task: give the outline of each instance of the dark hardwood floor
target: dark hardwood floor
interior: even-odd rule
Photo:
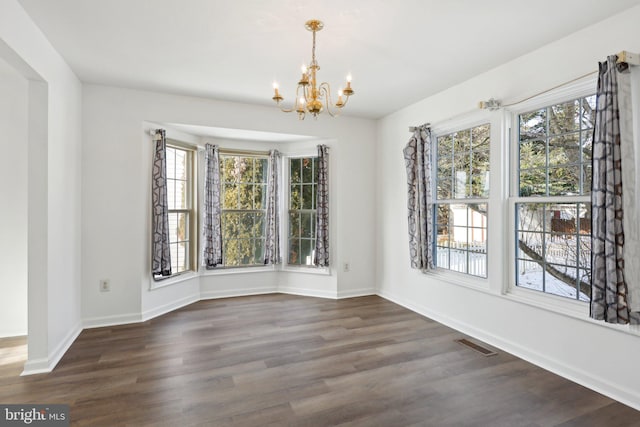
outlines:
[[[453,341],[464,335],[376,296],[334,300],[277,294],[202,301],[145,323],[84,330],[52,373],[20,378],[25,356],[25,338],[0,340],[0,403],[70,403],[72,425],[116,426],[120,425],[187,426],[196,425],[219,426],[327,426],[332,425],[365,426],[640,426],[640,412],[530,364],[498,349],[496,356],[486,357]]]

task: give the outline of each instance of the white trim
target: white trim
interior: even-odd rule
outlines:
[[[640,411],[640,391],[618,386],[609,382],[602,378],[594,376],[582,370],[577,369],[558,360],[549,357],[536,351],[482,330],[474,326],[426,308],[426,307],[410,302],[385,292],[378,292],[379,296],[413,311],[475,338],[484,341],[493,346],[516,356],[562,377],[570,380],[634,408]]]
[[[47,358],[41,358],[33,360],[29,360],[25,363],[23,371],[20,375],[24,376],[42,373],[47,373],[52,371],[83,330],[82,326],[82,322],[78,322],[67,335],[52,352],[50,352]]]
[[[214,269],[206,269],[202,267],[201,268],[199,273],[200,277],[224,275],[247,274],[251,274],[277,271],[274,265],[268,265],[270,266],[234,267],[222,267]]]
[[[286,285],[288,286],[278,286],[277,292],[287,294],[303,296],[323,298],[332,299],[338,299],[337,291],[328,291],[324,290],[310,289]]]
[[[441,121],[441,122],[431,126],[431,130],[435,137],[445,136],[451,133],[461,130],[466,130],[480,125],[487,124],[494,125],[491,123],[492,113],[488,110],[482,110],[478,109],[452,118]]]
[[[142,322],[142,313],[132,313],[130,314],[125,314],[95,317],[83,319],[83,328],[87,329],[120,325],[138,323]]]
[[[341,299],[359,297],[377,295],[377,288],[360,288],[358,289],[337,291],[337,299]]]
[[[216,290],[202,291],[200,294],[200,300],[204,300],[224,298],[230,298],[234,297],[247,296],[269,294],[277,293],[279,292],[276,287],[271,287],[269,288],[247,288],[243,289],[221,290]]]
[[[186,271],[188,272],[179,273],[171,277],[161,280],[154,280],[152,276],[150,278],[150,283],[149,290],[153,290],[162,288],[168,286],[183,282],[192,279],[199,278],[200,274],[198,272],[190,271]]]
[[[280,271],[282,272],[318,275],[331,276],[331,268],[329,267],[300,266],[293,265],[283,264],[283,265]]]
[[[516,115],[552,105],[595,94],[597,89],[597,72],[579,80],[568,84],[560,88],[535,96],[525,101],[513,103],[512,105],[506,105],[504,108],[506,112]],[[517,123],[516,119],[513,123]]]
[[[436,269],[424,273],[418,270],[412,270],[419,274],[448,283],[473,289],[474,290],[480,290],[492,294],[488,277],[475,276],[470,274],[442,268],[436,267]]]
[[[19,329],[21,330],[8,331],[1,334],[0,335],[0,339],[4,338],[23,337],[27,336],[29,332],[25,329]]]
[[[143,322],[154,318],[191,304],[196,302],[200,300],[200,294],[195,294],[180,299],[151,309],[146,311],[142,312],[141,317]]]

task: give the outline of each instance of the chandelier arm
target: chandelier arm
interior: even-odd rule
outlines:
[[[331,117],[335,117],[339,116],[340,109],[338,108],[337,112],[333,112],[332,109],[334,106],[331,97],[330,85],[326,82],[322,82],[319,87],[320,91],[325,93],[325,104],[327,111]]]

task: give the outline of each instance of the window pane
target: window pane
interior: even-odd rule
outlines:
[[[583,129],[587,128],[588,129],[594,127],[595,119],[596,96],[594,94],[593,96],[587,97],[582,100],[582,125],[581,125]]]
[[[188,205],[188,183],[185,181],[175,181],[175,204],[174,202],[175,209],[187,209]]]
[[[520,130],[519,136],[521,141],[535,139],[542,139],[546,134],[546,109],[542,109],[522,114],[519,116]]]
[[[436,266],[442,268],[448,269],[450,268],[449,259],[449,248],[447,247],[443,247],[437,246],[436,249]]]
[[[439,137],[437,140],[437,149],[438,157],[447,157],[451,155],[453,148],[453,144],[452,135],[446,135],[448,136]]]
[[[258,210],[261,209],[266,209],[266,200],[267,186],[263,184],[264,185],[256,185],[252,188],[254,188],[254,209]]]
[[[254,248],[254,263],[257,264],[263,264],[264,262],[264,253],[265,239],[255,239],[253,240]]]
[[[300,258],[299,254],[300,250],[300,240],[296,238],[297,239],[289,239],[289,254],[288,263],[291,264],[295,264],[299,265],[300,263]]]
[[[261,158],[254,158],[254,181],[252,182],[259,183],[266,183],[267,181],[268,162],[267,159]]]
[[[290,159],[290,179],[291,183],[300,183],[301,181],[301,159]]]
[[[549,166],[569,164],[580,164],[580,154],[579,137],[580,133],[573,133],[558,137],[550,138],[549,143]]]
[[[580,183],[580,166],[567,166],[563,167],[549,168],[549,196],[568,195],[579,195]]]
[[[312,251],[313,249],[312,240],[308,239],[301,239],[301,249],[300,253],[301,259],[301,264],[306,265],[313,265]]]
[[[549,120],[549,135],[558,135],[577,130],[579,129],[580,100],[575,100],[564,103],[554,105],[548,108]]]
[[[176,185],[175,181],[171,179],[167,179],[166,186],[167,184],[167,203],[168,209],[173,210],[171,209],[176,209],[176,188],[175,190]]]
[[[311,184],[305,184],[303,185],[302,186],[302,209],[316,209],[313,205],[313,185]]]
[[[538,290],[551,294],[582,300],[586,295],[580,295],[580,288],[586,288],[589,283],[581,283],[580,272],[590,268],[590,214],[587,203],[517,203],[517,222],[519,230],[518,235],[517,262],[518,274],[516,278],[516,285]]]
[[[222,209],[238,209],[238,195],[239,193],[237,184],[224,184],[223,189],[223,204]]]
[[[241,157],[236,157],[236,166],[239,173],[239,177],[241,182],[246,182],[244,183],[252,182],[254,177],[253,172],[253,158]]]
[[[520,161],[520,168],[523,169],[539,168],[546,167],[546,142],[539,140],[528,140],[520,143],[519,151]]]
[[[184,180],[188,177],[186,175],[187,173],[187,153],[183,150],[175,150],[175,175],[171,177],[180,180]]]
[[[238,175],[235,164],[235,157],[231,156],[221,156],[222,168],[222,182],[229,183],[234,183],[238,181]]]
[[[301,236],[309,238],[313,237],[312,230],[313,232],[312,221],[312,214],[310,213],[302,213],[300,214],[301,222]]]
[[[176,151],[174,148],[168,147],[166,149],[166,167],[167,179],[175,179],[176,176],[175,171],[175,163]]]
[[[471,158],[469,153],[463,153],[459,155],[455,154],[453,161],[454,170],[455,188],[454,186],[455,192],[454,198],[463,198],[468,195],[467,190],[467,185],[469,180],[470,166],[471,162]]]
[[[466,151],[469,152],[471,145],[471,133],[470,129],[459,131],[453,134],[453,146],[454,154],[461,154]]]
[[[524,197],[539,195],[559,196],[589,194],[591,183],[590,167],[591,159],[591,149],[592,120],[595,103],[595,97],[588,97],[550,106],[551,107],[520,115],[519,175],[520,179],[519,195]],[[548,140],[548,147],[544,144]]]
[[[547,188],[546,181],[546,169],[524,169],[520,171],[519,183],[520,182],[519,186],[520,196],[524,197],[540,195],[546,195]]]
[[[301,158],[302,164],[302,182],[305,183],[312,183],[314,180],[313,167],[313,163],[312,159],[308,158],[303,158],[302,160]]]
[[[451,270],[463,273],[467,273],[467,252],[463,250],[451,249],[449,254],[450,258],[450,268]]]
[[[290,209],[294,210],[303,208],[302,207],[302,195],[301,186],[299,185],[291,185],[290,188]]]
[[[472,129],[472,150],[483,150],[487,152],[489,151],[490,137],[490,127],[489,123],[484,125],[478,126]]]
[[[299,237],[301,228],[300,221],[300,213],[298,212],[291,212],[289,215],[289,236],[292,237]]]
[[[239,209],[244,209],[249,210],[253,209],[253,184],[241,184],[237,186],[239,195],[239,206],[238,204]]]

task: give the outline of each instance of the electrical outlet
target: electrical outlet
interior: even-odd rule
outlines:
[[[101,292],[109,292],[110,290],[110,283],[108,279],[101,279],[99,283],[99,288]]]
[[[350,263],[348,262],[344,262],[343,267],[343,271],[345,272],[349,272],[350,270]]]

